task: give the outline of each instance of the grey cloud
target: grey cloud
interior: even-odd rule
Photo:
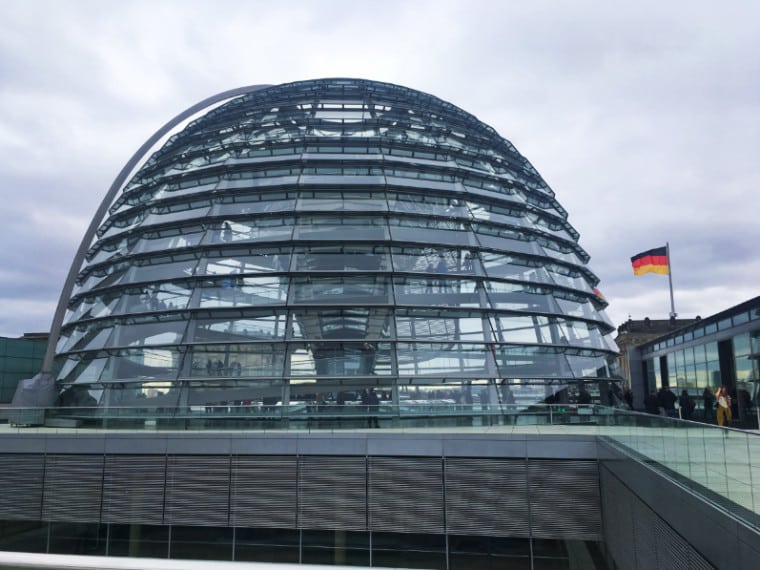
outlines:
[[[580,234],[616,325],[630,315],[663,318],[668,312],[667,279],[658,276],[632,277],[629,256],[669,240],[672,247],[678,311],[686,316],[705,315],[757,294],[760,269],[756,256],[760,133],[760,54],[755,47],[760,30],[760,5],[749,0],[729,0],[716,9],[713,2],[665,3],[648,0],[607,3],[592,2],[390,1],[382,5],[352,2],[252,2],[139,1],[120,3],[33,1],[3,4],[0,22],[0,190],[6,199],[1,210],[0,239],[15,246],[0,253],[0,307],[10,309],[0,321],[0,334],[11,335],[48,328],[54,304],[84,227],[120,168],[149,135],[178,112],[208,95],[243,84],[274,83],[324,76],[351,75],[393,82],[429,92],[468,110],[513,142],[552,186]]]

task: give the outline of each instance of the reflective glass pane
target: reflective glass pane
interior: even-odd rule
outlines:
[[[280,344],[234,344],[218,346],[213,345],[195,346],[191,348],[192,364],[191,376],[196,377],[219,377],[270,376],[282,377],[285,358],[285,346]]]
[[[253,306],[269,305],[283,303],[287,293],[287,278],[283,277],[271,276],[273,277],[248,277],[232,279],[224,279],[202,285],[199,289],[200,295],[198,306],[202,308]]]
[[[285,339],[287,319],[285,314],[279,315],[266,315],[246,317],[231,317],[203,320],[199,320],[195,327],[195,331],[191,338],[195,342],[221,342],[281,339]]]

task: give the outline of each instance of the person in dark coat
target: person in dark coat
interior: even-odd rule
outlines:
[[[578,403],[583,405],[587,405],[592,403],[592,399],[591,395],[587,390],[585,386],[581,386],[578,398]]]
[[[369,390],[364,392],[362,404],[365,404],[368,415],[368,427],[373,428],[380,428],[377,415],[379,410],[379,399],[374,388],[370,388]]]
[[[649,394],[645,397],[644,401],[645,411],[651,414],[658,415],[660,406],[659,401],[657,395],[654,390],[651,390]]]
[[[709,387],[705,387],[702,395],[704,411],[703,420],[706,422],[712,422],[714,419],[715,397]]]
[[[695,406],[694,400],[690,397],[687,390],[683,389],[681,394],[679,398],[679,405],[681,409],[681,413],[682,419],[691,420]]]
[[[659,406],[663,408],[667,416],[672,417],[676,417],[675,403],[678,399],[674,393],[670,389],[666,387],[662,387],[658,396]]]

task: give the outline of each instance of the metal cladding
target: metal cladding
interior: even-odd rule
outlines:
[[[113,198],[82,263],[59,331],[54,371],[63,397],[105,405],[201,406],[220,402],[289,402],[312,399],[337,400],[371,387],[395,402],[413,390],[455,398],[477,386],[493,404],[511,390],[540,385],[541,398],[578,382],[612,378],[616,349],[608,334],[614,329],[602,310],[606,303],[595,290],[598,279],[587,267],[588,258],[555,195],[528,161],[491,128],[455,106],[427,94],[391,84],[351,79],[324,79],[258,88],[213,107],[171,136],[161,148],[149,157]]]

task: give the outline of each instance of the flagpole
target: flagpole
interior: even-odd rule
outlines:
[[[670,295],[671,309],[670,316],[673,320],[677,316],[674,305],[674,299],[672,279],[672,266],[670,253],[669,246],[669,242],[666,242],[666,253],[668,265],[668,273],[669,281]]]

